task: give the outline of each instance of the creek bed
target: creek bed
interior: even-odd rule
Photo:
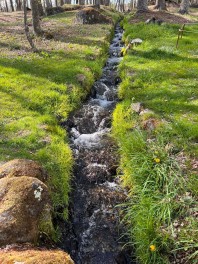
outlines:
[[[63,233],[61,247],[69,253],[76,264],[122,264],[133,263],[130,249],[123,248],[123,244],[127,242],[123,235],[126,230],[120,221],[120,213],[121,209],[118,205],[124,203],[127,195],[124,189],[120,188],[119,179],[116,175],[116,171],[118,163],[118,158],[116,152],[116,147],[109,135],[111,128],[111,116],[117,101],[117,86],[120,80],[119,79],[117,67],[121,60],[120,53],[122,46],[122,37],[123,31],[119,24],[115,28],[115,34],[109,49],[109,56],[100,79],[96,81],[92,88],[91,96],[83,106],[70,117],[66,125],[71,141],[70,145],[73,151],[76,163],[74,171],[74,176],[73,189],[70,199],[71,201],[69,222],[65,223],[61,227]]]

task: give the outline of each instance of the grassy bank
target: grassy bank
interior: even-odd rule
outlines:
[[[101,73],[102,67],[107,56],[107,50],[113,26],[104,24],[88,25],[77,25],[74,23],[76,11],[70,11],[46,18],[42,19],[42,27],[46,32],[47,38],[34,38],[35,45],[39,49],[40,53],[33,53],[30,49],[25,37],[23,27],[23,15],[21,12],[11,13],[1,13],[0,18],[1,27],[0,38],[0,46],[1,50],[0,61],[0,103],[1,107],[0,118],[0,161],[4,162],[16,158],[25,158],[39,161],[47,171],[50,177],[48,185],[51,190],[54,212],[60,211],[63,217],[67,217],[68,194],[70,190],[70,179],[72,171],[73,161],[72,155],[65,130],[60,127],[59,122],[67,119],[68,115],[81,104],[82,100],[86,98],[95,79],[99,77]],[[114,20],[118,19],[118,14],[108,10],[107,15],[112,16]],[[32,31],[31,23],[30,30]]]
[[[198,81],[197,76],[198,68],[197,37],[194,33],[185,35],[179,45],[179,50],[175,48],[179,25],[162,24],[162,26],[142,23],[130,24],[130,18],[124,21],[125,32],[124,37],[125,43],[135,38],[142,38],[143,44],[128,51],[121,64],[120,69],[122,82],[119,88],[119,96],[121,101],[117,106],[113,115],[113,134],[118,143],[121,158],[120,165],[123,174],[122,179],[123,183],[129,190],[129,199],[126,207],[125,218],[131,243],[135,245],[137,258],[141,264],[186,263],[197,263],[198,253],[197,197],[198,183],[196,172],[197,168],[197,142],[198,136],[197,115],[198,111],[197,96]],[[141,102],[139,106],[134,103]]]

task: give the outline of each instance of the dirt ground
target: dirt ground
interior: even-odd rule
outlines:
[[[149,11],[145,12],[136,12],[132,18],[131,18],[130,22],[133,23],[145,22],[146,20],[151,18],[154,17],[158,20],[161,20],[167,23],[176,24],[183,24],[189,22],[198,22],[198,9],[190,9],[190,11],[189,15],[180,15],[178,12],[179,7],[177,6],[168,5],[167,7],[167,11],[162,11],[154,10],[154,6],[149,6]]]

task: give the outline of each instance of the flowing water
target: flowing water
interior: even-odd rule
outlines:
[[[119,184],[119,179],[116,175],[117,162],[116,147],[109,135],[111,128],[111,116],[117,100],[117,86],[119,82],[117,67],[121,60],[120,53],[122,46],[122,29],[118,24],[115,29],[115,35],[110,46],[109,53],[110,55],[103,70],[102,76],[93,86],[91,96],[87,102],[76,112],[72,116],[65,125],[69,133],[76,164],[74,173],[75,175],[72,194],[71,193],[70,217],[69,222],[62,225],[63,237],[61,247],[65,250],[70,253],[76,264],[123,264],[132,263],[130,250],[122,247],[126,241],[123,235],[125,228],[120,222],[120,213],[121,209],[118,205],[126,201],[126,194]]]

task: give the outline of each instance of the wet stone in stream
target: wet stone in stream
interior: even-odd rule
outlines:
[[[70,217],[67,223],[62,224],[61,228],[63,233],[61,247],[70,253],[76,264],[126,264],[133,263],[130,254],[130,250],[122,249],[125,241],[122,235],[126,231],[124,227],[120,222],[120,214],[121,209],[118,205],[126,201],[126,192],[120,187],[118,178],[116,178],[117,160],[116,147],[109,135],[111,127],[111,115],[117,100],[116,86],[119,82],[117,67],[121,60],[120,54],[121,48],[122,29],[117,25],[115,31],[115,36],[110,46],[109,52],[110,56],[106,63],[100,80],[96,81],[92,89],[91,98],[79,110],[74,113],[68,121],[64,124],[69,133],[71,144],[76,162],[74,173],[73,190],[70,198],[71,202],[70,207]]]

